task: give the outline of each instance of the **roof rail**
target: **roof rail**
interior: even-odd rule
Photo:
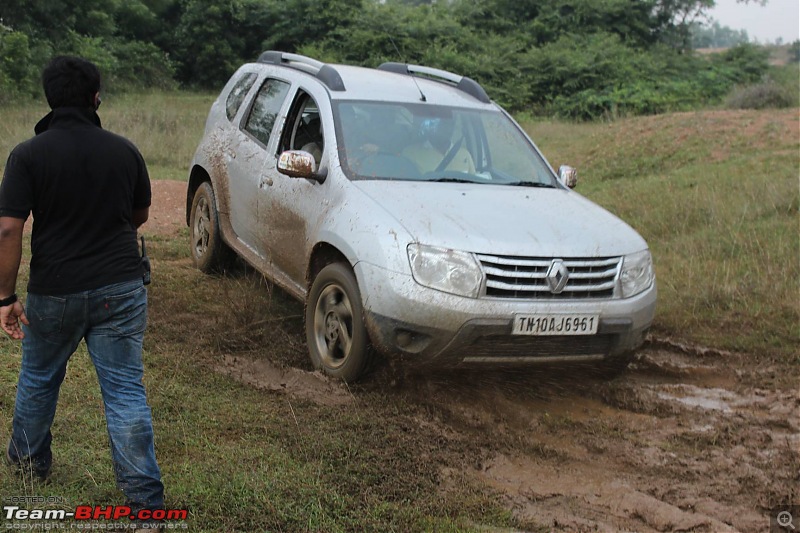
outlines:
[[[259,56],[258,61],[260,63],[272,64],[285,66],[306,72],[315,76],[327,86],[330,90],[337,91],[345,91],[346,89],[339,73],[333,67],[322,62],[306,56],[278,51],[265,51]]]
[[[488,95],[482,87],[474,80],[468,77],[459,75],[446,71],[429,67],[393,62],[387,62],[380,65],[377,69],[407,75],[421,74],[425,77],[453,85],[460,90],[472,96],[481,102],[486,103],[490,103],[491,101]]]

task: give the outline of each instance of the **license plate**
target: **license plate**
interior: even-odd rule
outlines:
[[[599,319],[598,315],[590,314],[539,314],[523,315],[519,314],[514,317],[512,333],[516,335],[536,335],[540,336],[555,335],[592,335],[597,333]]]

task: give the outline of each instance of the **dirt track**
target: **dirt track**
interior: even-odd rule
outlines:
[[[447,439],[454,434],[492,436],[497,445],[483,450],[479,457],[467,458],[462,471],[442,470],[441,491],[465,475],[480,480],[497,491],[522,522],[558,531],[769,531],[769,509],[777,504],[800,503],[800,396],[794,368],[774,365],[756,365],[748,355],[707,351],[656,341],[641,352],[630,370],[610,383],[581,371],[463,372],[413,377],[390,387],[387,393],[428,407],[431,417],[417,422]],[[341,386],[312,372],[229,356],[217,369],[258,387],[332,406],[359,400]],[[185,184],[179,182],[153,182],[154,202],[145,233],[176,234],[184,225]]]

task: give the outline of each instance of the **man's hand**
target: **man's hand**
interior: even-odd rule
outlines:
[[[17,301],[11,305],[0,307],[0,328],[11,338],[17,340],[21,340],[25,337],[20,324],[30,325],[26,316],[21,302]]]

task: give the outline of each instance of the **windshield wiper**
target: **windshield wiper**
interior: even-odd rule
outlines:
[[[504,185],[539,188],[557,188],[553,185],[544,183],[536,182],[521,181],[505,183],[499,182],[493,182],[473,180],[461,178],[449,177],[440,177],[442,178],[429,179],[423,181],[434,182],[461,183],[496,185]]]
[[[518,181],[519,182],[514,182],[503,184],[505,185],[526,187],[543,188],[556,188],[555,186],[550,184],[538,182]]]
[[[433,179],[427,180],[424,181],[435,182],[461,183],[482,183],[482,182],[460,178],[444,177],[440,178]]]

